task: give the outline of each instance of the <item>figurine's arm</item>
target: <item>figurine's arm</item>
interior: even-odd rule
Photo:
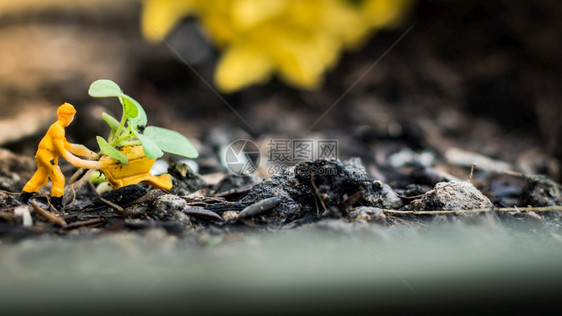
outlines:
[[[98,158],[98,154],[92,151],[83,145],[70,143],[68,148],[67,149],[69,152],[73,154],[78,156],[90,158],[91,159]]]
[[[74,155],[69,151],[65,150],[63,153],[63,158],[73,165],[77,167],[89,169],[100,169],[103,167],[102,166],[101,162],[81,159]]]
[[[84,160],[79,158],[71,153],[69,149],[73,146],[67,142],[64,136],[64,129],[60,130],[55,129],[52,136],[55,148],[58,153],[66,160],[74,166],[89,169],[101,169],[102,165],[99,161],[94,161]]]

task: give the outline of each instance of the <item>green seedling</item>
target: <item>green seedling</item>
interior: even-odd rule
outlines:
[[[102,153],[124,164],[128,163],[127,157],[121,152],[118,149],[124,146],[142,145],[145,156],[149,159],[155,159],[160,157],[166,152],[190,158],[194,158],[198,157],[198,152],[187,138],[177,132],[164,128],[153,126],[147,126],[147,117],[146,113],[140,104],[133,98],[123,93],[120,87],[113,81],[106,79],[101,79],[92,83],[89,89],[89,95],[96,98],[115,97],[121,102],[123,113],[120,121],[106,113],[101,114],[103,119],[110,128],[110,133],[107,139],[97,136],[97,141]]]

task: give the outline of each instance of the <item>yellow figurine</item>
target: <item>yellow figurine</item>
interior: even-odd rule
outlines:
[[[63,201],[65,178],[58,164],[59,157],[62,157],[74,166],[89,169],[100,169],[101,164],[97,161],[90,161],[81,159],[74,155],[90,158],[95,158],[97,154],[82,145],[68,143],[65,137],[65,128],[70,125],[74,118],[76,111],[74,107],[68,103],[64,103],[58,108],[57,113],[58,118],[57,122],[53,123],[39,144],[35,157],[37,167],[37,171],[27,183],[18,197],[19,202],[25,203],[47,183],[49,178],[52,180],[51,199],[51,203],[57,210],[63,210]]]

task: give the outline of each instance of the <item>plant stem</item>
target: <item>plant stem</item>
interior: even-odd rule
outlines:
[[[126,122],[127,118],[125,115],[125,113],[123,110],[123,114],[121,119],[120,124],[118,128],[112,138],[108,142],[110,145],[114,147],[117,146],[122,139],[122,137],[119,137],[123,129]]]

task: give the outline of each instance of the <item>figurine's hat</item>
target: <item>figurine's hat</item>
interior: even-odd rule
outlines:
[[[57,113],[59,115],[65,114],[66,115],[74,115],[76,112],[74,106],[68,103],[64,103],[58,108]]]

